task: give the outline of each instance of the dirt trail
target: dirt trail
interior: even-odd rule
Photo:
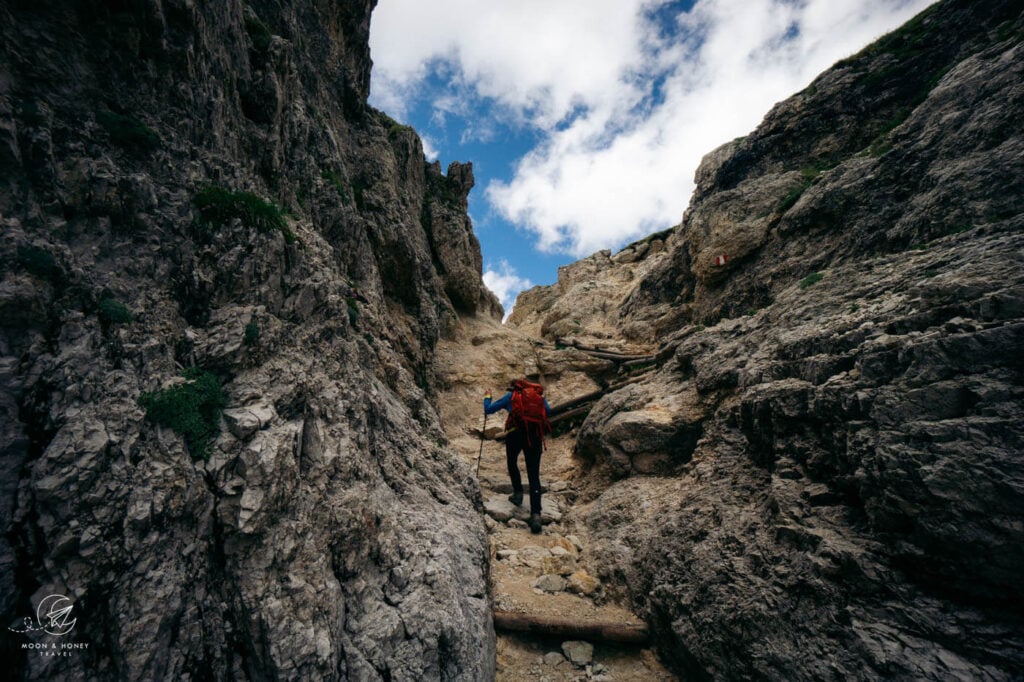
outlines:
[[[507,499],[511,489],[506,469],[504,443],[485,439],[478,473],[486,511],[485,521],[489,531],[491,563],[490,588],[494,611],[562,619],[585,623],[599,622],[641,627],[643,622],[613,596],[622,593],[622,586],[602,585],[594,576],[599,558],[589,551],[585,529],[573,521],[577,494],[573,481],[581,465],[572,456],[574,432],[548,439],[541,465],[543,493],[543,532],[534,536],[527,526],[529,500],[517,508]],[[438,350],[446,392],[442,399],[444,423],[453,448],[475,471],[481,443],[478,434],[483,425],[481,401],[484,390],[490,388],[498,398],[512,375],[541,375],[550,403],[561,403],[597,387],[584,373],[559,363],[556,352],[542,349],[529,337],[489,322],[465,321],[455,339],[442,343]],[[662,667],[652,650],[636,645],[613,645],[498,631],[496,679],[501,680],[605,680],[646,682],[677,679]],[[505,412],[488,417],[487,432],[498,431],[504,421]],[[520,468],[525,483],[525,465],[520,456]]]

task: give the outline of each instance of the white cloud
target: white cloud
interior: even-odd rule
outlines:
[[[816,74],[927,7],[933,0],[699,0],[688,13],[666,0],[524,0],[491,3],[484,0],[382,0],[373,17],[374,89],[378,103],[409,102],[428,73],[441,63],[452,88],[435,102],[436,116],[470,108],[467,102],[489,100],[502,125],[528,125],[541,132],[541,143],[519,161],[509,182],[492,182],[485,190],[488,201],[506,218],[536,235],[539,248],[583,255],[677,223],[693,188],[692,178],[702,156],[720,144],[752,130],[771,106],[806,85]],[[493,121],[475,121],[466,136],[493,130]],[[658,9],[676,20],[655,24],[649,12]]]
[[[424,155],[427,161],[432,162],[438,159],[440,155],[435,142],[427,135],[420,134],[421,143],[423,147]]]
[[[455,66],[449,73],[456,87],[502,103],[515,118],[552,126],[579,102],[587,104],[614,98],[621,94],[624,68],[639,66],[643,59],[642,9],[666,0],[518,0],[509,3],[484,0],[442,0],[427,3],[420,0],[382,0],[372,16],[371,48],[374,60],[374,94],[381,102],[406,98],[412,88],[439,64]]]
[[[534,286],[530,280],[519,276],[513,267],[506,260],[501,260],[496,270],[491,264],[483,274],[483,282],[498,298],[504,308],[506,319],[511,314],[516,298],[520,292]]]

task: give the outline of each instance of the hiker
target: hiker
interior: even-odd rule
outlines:
[[[544,446],[544,432],[551,430],[547,419],[550,408],[543,394],[542,385],[522,380],[514,380],[504,396],[492,402],[490,389],[485,393],[483,405],[485,414],[491,414],[502,409],[508,410],[509,414],[505,424],[507,468],[514,492],[508,499],[515,505],[522,506],[523,488],[518,463],[519,452],[524,452],[530,493],[530,529],[533,534],[541,533],[541,486],[539,473],[541,456]]]

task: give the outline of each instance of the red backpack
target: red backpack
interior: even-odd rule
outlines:
[[[539,384],[523,380],[515,380],[512,384],[511,408],[509,418],[509,425],[525,428],[528,443],[533,426],[540,434],[543,445],[544,443],[544,431],[551,432],[551,427],[548,420],[543,394],[544,388]]]

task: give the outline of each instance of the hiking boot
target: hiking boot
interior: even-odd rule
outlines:
[[[533,534],[537,534],[541,533],[542,528],[541,515],[535,513],[530,515],[529,523],[530,529]]]
[[[523,494],[520,490],[520,492],[515,492],[507,498],[513,505],[520,506],[522,505],[523,498]]]

